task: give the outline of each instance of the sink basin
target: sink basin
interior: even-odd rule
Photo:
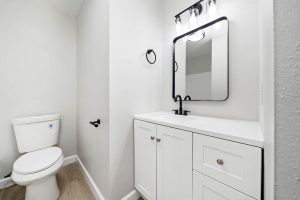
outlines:
[[[156,113],[150,113],[148,117],[154,120],[167,122],[170,123],[174,123],[178,124],[185,123],[194,123],[197,118],[192,116],[174,115],[176,114],[165,112],[158,112]]]

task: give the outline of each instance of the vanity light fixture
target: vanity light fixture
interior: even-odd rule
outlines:
[[[188,8],[184,10],[176,15],[175,16],[176,30],[177,36],[181,35],[183,32],[183,27],[181,21],[181,15],[186,12],[189,11],[190,15],[189,16],[189,22],[188,27],[191,31],[192,30],[198,27],[198,18],[201,14],[203,10],[203,7],[201,3],[204,0],[201,0],[199,1]]]

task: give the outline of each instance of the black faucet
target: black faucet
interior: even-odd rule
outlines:
[[[182,107],[182,97],[179,95],[177,95],[174,99],[174,100],[176,103],[179,99],[179,108],[178,110],[174,110],[176,115],[187,115],[189,111],[183,110]],[[189,96],[187,97],[186,95],[185,100],[187,100],[187,98],[191,98]]]
[[[184,99],[185,101],[190,100],[191,102],[191,97],[188,95],[186,95]]]

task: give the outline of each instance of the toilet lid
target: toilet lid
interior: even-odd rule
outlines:
[[[56,163],[62,156],[62,151],[60,148],[56,147],[50,147],[48,148],[28,153],[25,154],[16,160],[13,167],[14,171],[21,174],[30,174],[39,172],[44,170],[50,167]]]

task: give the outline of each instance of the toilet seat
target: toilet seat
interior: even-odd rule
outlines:
[[[60,148],[56,147],[51,147],[26,154],[20,157],[14,164],[12,175],[12,178],[17,184],[21,185],[26,186],[43,179],[56,174],[63,164],[64,157]]]
[[[13,170],[19,174],[23,174],[23,175],[36,173],[44,170],[50,167],[56,163],[62,156],[62,151],[60,148],[56,147],[50,147],[48,148],[32,152],[25,154],[16,160],[13,167]]]

